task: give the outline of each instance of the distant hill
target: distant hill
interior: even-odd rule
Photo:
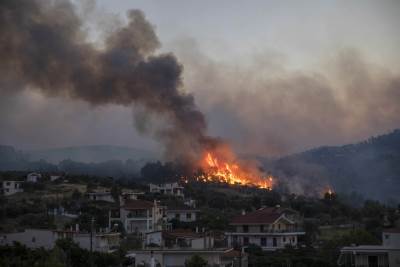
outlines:
[[[354,192],[362,195],[367,198],[383,200],[400,200],[400,129],[387,134],[370,138],[360,143],[341,146],[325,146],[277,159],[270,160],[260,157],[255,158],[263,163],[263,168],[279,178],[282,190],[289,189],[290,192],[309,195],[321,194],[329,188],[335,191],[350,194]],[[140,170],[147,162],[156,160],[150,152],[127,147],[105,146],[95,146],[73,147],[31,151],[24,152],[15,150],[12,146],[0,146],[0,170],[62,170],[70,173],[122,177],[137,175]]]
[[[54,171],[61,171],[73,174],[94,175],[100,176],[127,177],[137,176],[141,168],[149,161],[153,161],[156,159],[151,152],[127,147],[105,146],[97,146],[75,147],[61,148],[44,150],[28,151],[19,151],[11,146],[0,146],[0,171],[41,171],[45,172]]]
[[[86,163],[98,163],[113,160],[118,160],[125,161],[129,159],[136,161],[137,160],[142,160],[146,161],[155,159],[155,155],[149,151],[128,147],[104,145],[96,145],[94,146],[87,146],[67,147],[39,150],[35,150],[25,151],[30,160],[34,161],[43,159],[48,162],[56,164],[64,160],[69,160]]]
[[[357,192],[369,198],[373,198],[383,200],[393,199],[400,200],[400,130],[398,129],[388,134],[370,138],[360,143],[341,146],[321,147],[293,155],[287,156],[271,162],[266,163],[266,169],[272,169],[274,173],[279,174],[293,191],[304,191],[299,193],[305,193],[325,187],[329,184],[335,191],[348,193]]]

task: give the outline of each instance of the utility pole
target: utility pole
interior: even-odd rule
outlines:
[[[91,219],[90,234],[90,267],[94,267],[93,256],[93,236],[94,224],[94,220],[95,222],[93,215]]]

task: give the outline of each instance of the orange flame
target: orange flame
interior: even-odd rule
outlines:
[[[240,164],[235,158],[229,147],[221,150],[212,152],[210,151],[206,152],[200,163],[200,165],[205,173],[204,175],[197,177],[197,180],[206,182],[209,181],[216,181],[231,184],[235,184],[253,186],[266,189],[271,190],[274,183],[274,180],[272,176],[263,176],[257,168],[249,162],[246,164]]]

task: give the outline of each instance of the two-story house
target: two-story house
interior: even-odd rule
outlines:
[[[225,233],[228,242],[228,246],[233,247],[244,247],[253,244],[260,246],[264,250],[274,250],[282,248],[286,246],[296,246],[298,242],[298,237],[303,235],[306,233],[299,229],[300,222],[293,220],[299,218],[295,211],[288,209],[283,209],[279,207],[268,207],[266,208],[262,208],[253,212],[245,213],[234,218],[230,224],[234,229],[234,231]]]
[[[110,230],[117,221],[119,221],[122,223],[126,232],[129,233],[145,234],[146,233],[158,230],[162,230],[164,213],[164,209],[155,201],[153,202],[141,200],[125,200],[122,204],[119,210],[114,210],[110,211],[109,216],[109,224]]]
[[[172,183],[158,184],[149,184],[151,194],[152,193],[158,193],[168,195],[172,195],[178,197],[184,197],[184,192],[183,194],[184,187],[180,185],[176,182]]]

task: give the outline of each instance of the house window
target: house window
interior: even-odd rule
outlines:
[[[282,229],[281,228],[281,224],[278,224],[278,230]]]
[[[180,215],[179,217],[179,213],[176,213],[175,216],[176,219],[179,219]]]
[[[283,237],[283,242],[286,242],[286,237]]]
[[[10,182],[6,182],[6,186],[10,186],[11,183]]]
[[[261,242],[260,242],[262,247],[265,247],[267,244],[267,239],[264,237],[261,238]]]
[[[389,235],[386,234],[385,237],[385,239],[389,239]]]
[[[243,225],[243,232],[247,233],[248,231],[248,225]]]
[[[274,236],[273,241],[273,247],[276,247],[277,245],[277,240]]]
[[[36,242],[36,238],[34,237],[32,237],[32,242],[35,243]]]
[[[192,214],[191,213],[187,213],[186,216],[187,219],[191,219],[192,218]]]
[[[249,243],[249,238],[248,237],[244,237],[243,240],[243,245],[248,245]]]
[[[264,232],[264,225],[260,225],[260,232]]]

